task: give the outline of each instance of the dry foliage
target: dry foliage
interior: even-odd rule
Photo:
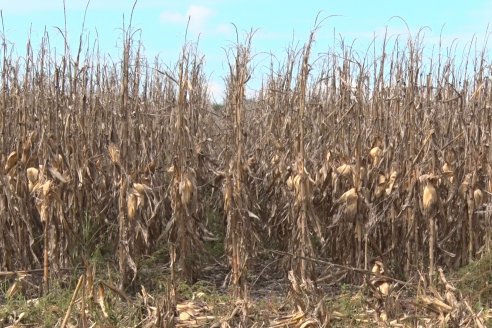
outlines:
[[[329,269],[312,258],[325,258],[348,269],[335,280],[363,284],[364,274],[382,275],[383,261],[386,273],[403,280],[418,276],[426,286],[445,285],[441,292],[430,295],[425,287],[419,295],[420,303],[440,315],[441,322],[467,323],[462,314],[474,312],[435,268],[456,269],[490,252],[492,223],[489,196],[492,192],[492,98],[491,67],[483,50],[472,57],[472,51],[457,64],[452,56],[426,59],[420,36],[388,46],[386,39],[381,49],[361,57],[344,43],[317,59],[310,59],[315,31],[301,51],[289,48],[285,62],[273,61],[256,98],[246,99],[246,87],[251,75],[251,34],[230,53],[225,106],[212,106],[203,69],[204,61],[193,44],[186,44],[175,67],[162,67],[158,59],[152,66],[141,54],[142,48],[130,30],[124,32],[122,62],[111,62],[81,42],[75,57],[69,50],[55,58],[46,35],[36,55],[28,42],[26,60],[14,58],[4,39],[0,104],[0,145],[3,171],[0,177],[0,270],[43,269],[43,292],[48,293],[50,279],[56,278],[63,268],[75,266],[101,249],[119,265],[119,291],[136,284],[141,258],[160,248],[167,249],[173,280],[168,299],[152,301],[152,316],[158,323],[169,322],[169,312],[176,304],[176,281],[182,278],[192,282],[199,278],[205,239],[217,240],[222,228],[235,296],[241,300],[242,325],[248,325],[248,273],[262,248],[283,252],[277,267],[291,283],[291,294],[296,303],[296,317],[279,320],[276,324],[307,327],[331,321],[314,281]],[[391,283],[371,280],[379,320],[387,321],[380,310],[393,293]],[[91,297],[105,315],[105,290],[100,283]],[[219,230],[209,219],[211,212],[224,218]],[[74,293],[74,303],[83,287],[89,280],[86,274]],[[200,318],[202,311],[190,306],[189,314]],[[375,269],[370,265],[373,258],[379,258]]]

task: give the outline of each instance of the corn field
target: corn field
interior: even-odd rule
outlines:
[[[201,268],[208,263],[205,244],[223,242],[234,296],[246,303],[250,295],[251,278],[261,261],[276,258],[275,267],[291,284],[292,293],[302,308],[302,293],[313,293],[322,282],[342,281],[360,284],[377,263],[384,263],[386,273],[405,282],[421,272],[429,286],[435,284],[441,271],[452,271],[484,256],[492,247],[491,225],[492,161],[491,137],[492,125],[492,64],[486,46],[478,51],[472,42],[462,57],[449,49],[438,49],[439,55],[427,57],[422,38],[387,40],[362,56],[341,40],[323,55],[313,56],[311,49],[316,37],[316,28],[302,48],[290,47],[282,61],[272,59],[256,97],[247,98],[245,90],[254,72],[251,45],[255,40],[252,32],[227,51],[229,74],[225,79],[226,93],[223,105],[212,104],[205,68],[206,60],[194,43],[186,43],[174,67],[164,66],[159,59],[149,63],[130,30],[124,32],[121,60],[112,61],[99,52],[97,43],[92,47],[81,42],[74,54],[67,45],[63,54],[53,52],[47,33],[38,49],[27,43],[24,57],[15,57],[4,36],[1,52],[0,143],[2,170],[0,185],[0,271],[40,270],[44,279],[38,293],[49,294],[51,284],[64,270],[83,265],[98,251],[117,267],[119,288],[128,290],[138,279],[142,258],[164,248],[171,274],[171,299],[176,302],[176,282],[202,279]],[[248,307],[242,306],[243,325],[247,325]],[[333,265],[348,269],[335,272]]]

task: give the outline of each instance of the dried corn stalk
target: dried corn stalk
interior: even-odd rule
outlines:
[[[224,213],[226,221],[226,229],[225,244],[231,268],[231,280],[233,287],[233,296],[245,305],[240,308],[242,313],[241,322],[246,326],[249,293],[247,280],[249,259],[256,252],[256,241],[257,237],[252,222],[249,200],[249,188],[247,176],[247,158],[245,154],[245,106],[246,85],[250,77],[249,65],[251,60],[250,56],[252,37],[252,33],[248,33],[243,44],[237,43],[234,53],[234,61],[229,64],[229,72],[226,95],[226,105],[229,123],[233,128],[229,130],[227,136],[232,141],[228,147],[225,159],[226,171],[223,188],[224,206]],[[274,155],[273,164],[277,161]]]
[[[423,211],[425,216],[428,221],[428,227],[429,243],[428,247],[429,261],[429,281],[432,285],[434,278],[435,254],[436,230],[436,214],[438,210],[437,206],[440,201],[436,189],[435,184],[437,177],[430,175],[425,175],[420,177],[420,180],[424,182],[423,199],[422,198]]]
[[[199,148],[195,143],[194,137],[199,133],[199,110],[191,104],[201,101],[201,95],[197,93],[192,83],[198,83],[202,78],[202,62],[191,45],[185,45],[182,50],[180,61],[178,65],[178,77],[177,103],[172,112],[173,124],[172,165],[168,172],[171,176],[171,191],[170,195],[172,210],[171,220],[168,224],[169,228],[168,240],[170,245],[172,292],[174,296],[176,292],[177,274],[179,269],[184,279],[190,283],[195,281],[199,272],[197,262],[202,251],[201,227],[199,220],[197,187],[198,153]],[[145,186],[134,185],[134,188],[145,192]]]

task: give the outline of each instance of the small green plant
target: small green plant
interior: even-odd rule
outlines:
[[[31,325],[45,327],[54,327],[63,315],[67,308],[71,297],[70,289],[63,289],[55,286],[48,295],[33,299],[28,300],[23,295],[17,295],[11,299],[7,299],[5,304],[0,306],[0,322],[12,324],[12,323],[17,322],[23,325],[29,326]]]

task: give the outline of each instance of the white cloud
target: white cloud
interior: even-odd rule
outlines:
[[[231,24],[226,24],[222,23],[224,24],[219,24],[216,28],[216,32],[217,32],[224,35],[229,36],[233,34],[233,29]]]
[[[177,12],[173,12],[169,11],[161,13],[160,17],[162,22],[166,23],[179,24],[185,24],[188,22],[188,18],[190,19],[189,28],[191,32],[197,33],[202,33],[205,31],[208,20],[213,15],[213,11],[207,7],[195,5],[191,5],[185,14]]]
[[[183,15],[177,12],[162,12],[160,16],[161,21],[166,23],[179,24],[186,22],[186,17]]]
[[[215,81],[210,81],[208,84],[208,88],[209,92],[212,96],[212,100],[216,102],[221,103],[224,101],[225,93],[225,86],[223,82],[222,83]]]
[[[192,5],[188,10],[187,15],[191,17],[193,21],[194,19],[196,23],[197,24],[204,24],[208,18],[212,15],[212,11],[208,8],[207,7],[199,6]]]

